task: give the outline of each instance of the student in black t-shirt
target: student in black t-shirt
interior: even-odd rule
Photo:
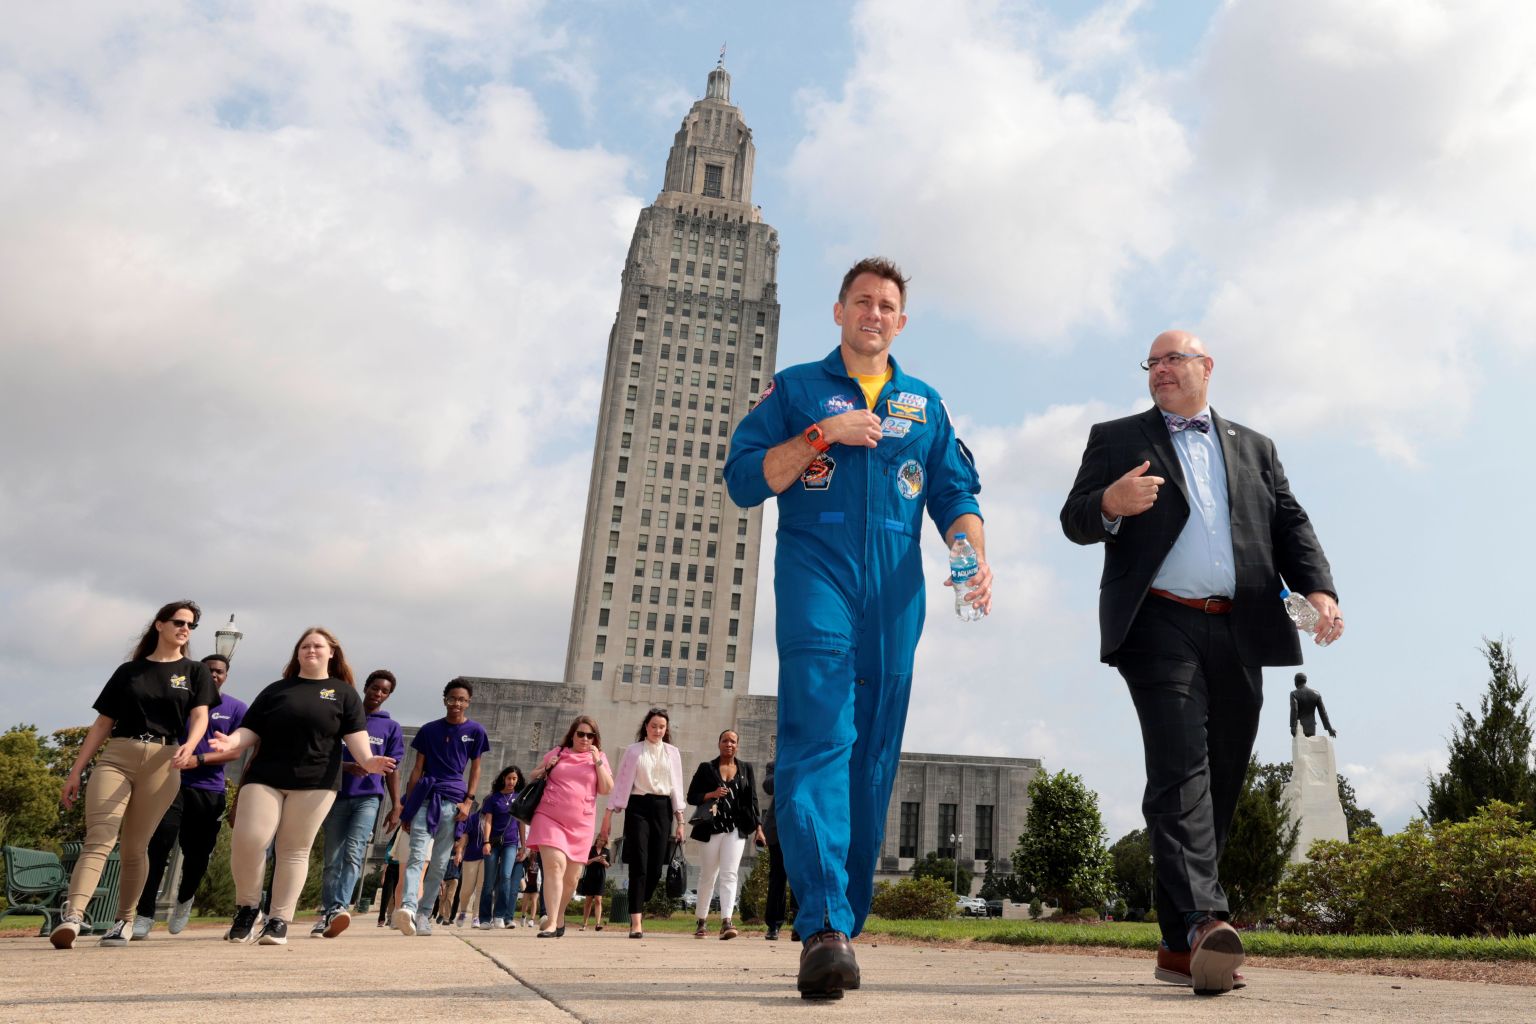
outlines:
[[[202,614],[194,601],[164,604],[144,631],[131,656],[111,676],[93,705],[98,713],[62,788],[61,803],[70,808],[80,794],[82,773],[100,748],[103,753],[85,785],[85,841],[70,880],[69,895],[61,920],[49,936],[55,948],[71,948],[84,923],[83,914],[94,893],[111,850],[121,834],[119,905],[117,919],[100,940],[105,947],[126,945],[148,870],[148,844],[159,822],[180,789],[180,769],[196,765],[195,749],[207,728],[209,708],[220,700],[207,666],[188,658],[188,641]]]
[[[232,941],[250,942],[256,925],[267,847],[276,843],[270,915],[259,935],[260,945],[283,944],[306,878],[311,845],[336,795],[341,768],[341,745],[344,741],[357,764],[372,774],[394,771],[393,758],[373,755],[366,730],[366,714],[340,644],[328,630],[314,626],[302,633],[281,679],[265,688],[251,703],[241,727],[232,735],[216,734],[211,744],[216,750],[231,751],[255,744],[237,796],[238,810],[232,838],[232,872],[236,886],[237,914],[226,937]]]

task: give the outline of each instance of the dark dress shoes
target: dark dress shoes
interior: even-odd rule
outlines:
[[[1196,994],[1207,995],[1224,993],[1235,987],[1237,968],[1243,964],[1245,956],[1241,940],[1236,930],[1226,922],[1211,917],[1197,925],[1191,932],[1190,974],[1192,986]]]
[[[840,999],[844,991],[860,988],[860,972],[850,943],[846,935],[840,932],[829,930],[813,934],[803,946],[796,986],[804,999]]]
[[[1173,951],[1164,945],[1160,945],[1157,952],[1154,975],[1157,980],[1186,987],[1194,987],[1190,971],[1191,952],[1187,951],[1179,952]],[[1234,971],[1232,989],[1239,989],[1245,987],[1246,981],[1241,973]]]

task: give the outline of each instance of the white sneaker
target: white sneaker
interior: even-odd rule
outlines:
[[[184,902],[179,901],[174,904],[168,919],[168,930],[170,934],[179,934],[189,923],[193,903],[190,899]]]
[[[525,927],[530,928],[534,928],[534,920],[530,917],[526,917],[524,920]]]
[[[474,923],[472,927],[481,930],[489,930],[493,927],[493,923],[490,921],[481,921],[477,919]]]
[[[394,927],[403,934],[409,936],[415,935],[417,930],[415,917],[410,910],[400,909],[394,912]]]
[[[83,916],[77,913],[67,913],[61,919],[59,923],[50,933],[50,941],[55,948],[64,949],[72,948],[73,944],[79,933],[83,924]]]
[[[454,922],[454,927],[461,927],[465,926],[466,916],[464,913],[459,914]]]
[[[147,916],[136,916],[133,922],[131,939],[136,941],[146,939],[151,932],[154,922],[153,917]]]
[[[419,912],[415,919],[415,933],[420,935],[429,936],[432,934],[432,922],[429,915]]]
[[[100,940],[100,946],[127,946],[132,929],[132,921],[117,920],[109,927]]]

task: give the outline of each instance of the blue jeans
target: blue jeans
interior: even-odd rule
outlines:
[[[522,864],[515,859],[520,849],[515,846],[494,847],[486,857],[479,904],[479,919],[484,922],[496,918],[510,923],[515,915],[515,902],[518,885],[524,869]]]
[[[419,809],[413,818],[410,829],[410,849],[405,874],[401,909],[417,914],[418,893],[425,892],[429,910],[432,902],[437,897],[452,851],[458,805],[448,800],[441,800],[438,827],[435,834],[428,831],[426,825],[426,807]],[[425,870],[425,879],[423,888],[423,874]]]
[[[324,864],[321,894],[323,910],[328,914],[350,906],[358,881],[368,841],[373,834],[382,798],[373,796],[338,798],[333,804],[323,823],[324,847]]]

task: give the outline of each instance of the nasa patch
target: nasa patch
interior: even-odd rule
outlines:
[[[822,404],[824,413],[828,415],[835,415],[854,410],[857,406],[851,396],[839,394],[825,399]]]
[[[924,477],[923,469],[920,463],[914,459],[908,459],[898,470],[896,483],[898,491],[903,498],[909,500],[916,499],[921,493],[923,487]]]
[[[909,420],[887,417],[882,421],[881,428],[882,435],[886,437],[905,438],[914,424]]]
[[[820,453],[810,464],[800,478],[804,489],[808,491],[824,491],[829,489],[831,480],[836,467],[835,461],[826,453]]]

